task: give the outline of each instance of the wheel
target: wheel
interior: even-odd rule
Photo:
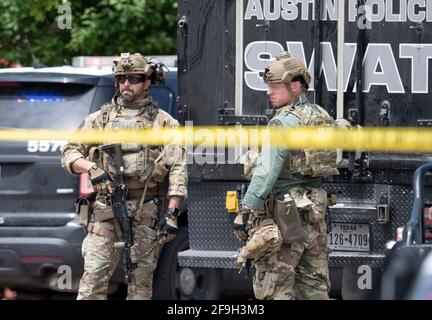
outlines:
[[[178,232],[176,238],[165,245],[160,254],[157,268],[155,272],[153,284],[153,299],[160,300],[215,300],[219,298],[220,290],[220,270],[209,268],[199,268],[179,267],[177,253],[189,248],[188,230],[187,227],[181,227]]]

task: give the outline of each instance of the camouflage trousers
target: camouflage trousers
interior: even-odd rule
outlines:
[[[107,299],[109,281],[119,261],[123,264],[122,255],[122,248],[115,247],[115,241],[106,237],[92,233],[88,233],[83,242],[82,249],[82,253],[84,260],[84,273],[81,279],[77,300],[98,300]],[[158,250],[157,246],[148,256],[144,257],[144,252],[156,243],[157,231],[145,225],[134,222],[133,227],[134,244],[131,250],[131,255],[132,261],[136,266],[132,273],[132,282],[128,287],[127,300],[148,300],[152,298],[153,271],[156,269]],[[105,221],[96,223],[104,224],[108,228],[114,229],[114,223]]]
[[[269,253],[253,262],[254,269],[253,284],[254,293],[256,298],[262,300],[274,299],[275,300],[290,300],[294,299],[303,300],[320,300],[329,299],[328,293],[330,289],[329,273],[328,266],[328,256],[329,252],[326,241],[326,226],[324,220],[327,204],[327,196],[325,190],[312,188],[302,190],[308,193],[308,197],[313,203],[312,207],[306,210],[299,211],[299,213],[304,233],[304,239],[300,241],[296,241],[290,244],[283,244],[278,251]],[[308,221],[311,216],[315,216],[314,223]]]

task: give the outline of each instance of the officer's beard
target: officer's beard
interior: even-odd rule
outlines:
[[[137,102],[147,98],[148,96],[149,89],[146,89],[138,94],[132,90],[124,89],[121,93],[121,98],[124,103],[129,104],[133,104]]]
[[[123,90],[122,94],[121,92],[121,97],[123,101],[123,102],[128,103],[132,103],[136,100],[136,96],[135,95],[132,91],[128,90]]]

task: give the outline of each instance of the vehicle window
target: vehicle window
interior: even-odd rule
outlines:
[[[86,115],[89,113],[95,92],[95,87],[90,85],[62,83],[11,82],[0,82],[0,128],[7,128],[34,129],[63,129],[67,130],[77,128]]]
[[[173,114],[173,110],[174,98],[172,93],[167,87],[163,86],[156,85],[151,88],[151,95],[154,100],[158,102],[159,106],[165,111],[172,115]]]

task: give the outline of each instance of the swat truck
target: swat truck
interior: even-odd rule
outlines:
[[[307,94],[309,100],[326,108],[333,117],[348,119],[353,126],[376,127],[432,127],[431,91],[429,65],[432,52],[432,3],[428,1],[396,0],[378,1],[366,0],[303,0],[293,1],[271,0],[195,0],[183,1],[179,0],[178,39],[179,117],[183,124],[229,126],[242,125],[265,125],[270,111],[262,77],[263,70],[280,52],[287,51],[304,61],[312,76],[311,86]],[[339,176],[333,176],[324,182],[329,193],[337,195],[337,203],[329,208],[327,216],[332,290],[347,299],[364,298],[371,286],[358,286],[358,278],[369,273],[372,286],[383,265],[388,241],[395,238],[398,228],[408,221],[413,198],[411,181],[415,168],[432,159],[430,154],[419,154],[367,152],[361,151],[344,154],[346,164]],[[189,169],[190,179],[188,209],[189,249],[179,253],[179,287],[187,297],[195,290],[205,291],[208,298],[217,298],[220,288],[219,283],[236,283],[232,279],[237,270],[234,256],[241,243],[233,237],[232,226],[233,216],[228,215],[225,206],[226,192],[245,182],[242,165],[235,156],[233,162],[217,148],[204,150],[199,147],[189,150],[190,164]],[[431,187],[427,184],[425,188],[425,200],[431,199]],[[200,274],[194,274],[194,268],[200,268]]]

